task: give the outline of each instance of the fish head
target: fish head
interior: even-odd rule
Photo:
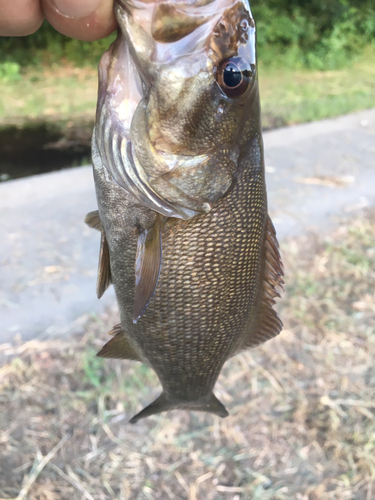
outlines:
[[[143,182],[143,198],[149,198],[148,206],[165,215],[188,219],[200,213],[209,212],[214,204],[227,192],[235,178],[242,146],[251,135],[259,132],[259,101],[256,70],[255,25],[247,0],[190,0],[180,1],[119,0],[115,9],[120,28],[119,36],[110,53],[102,57],[98,113],[105,107],[117,120],[116,128],[129,143],[123,149],[123,161],[129,179],[139,187]],[[128,180],[119,185],[129,184]]]

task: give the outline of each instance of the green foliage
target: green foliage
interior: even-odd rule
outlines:
[[[321,70],[334,69],[344,66],[358,54],[360,54],[365,46],[371,44],[375,45],[375,0],[249,0],[257,25],[259,57],[265,64],[278,67],[309,68]],[[41,63],[48,64],[58,63],[64,58],[79,66],[97,64],[102,54],[113,40],[115,35],[96,42],[83,42],[71,39],[56,32],[46,21],[35,34],[20,38],[0,38],[0,60],[17,63],[22,66]]]
[[[84,374],[84,380],[89,384],[97,388],[103,386],[103,375],[104,359],[96,357],[94,351],[91,350],[83,359],[82,366]]]
[[[9,61],[4,61],[6,62],[0,63],[0,80],[1,80],[5,82],[17,81],[21,79],[20,71],[21,67],[18,63]]]
[[[52,65],[56,63],[60,63],[62,59],[66,59],[78,66],[93,65],[97,65],[102,55],[115,38],[115,33],[106,38],[95,42],[83,42],[63,35],[55,30],[45,21],[40,29],[35,33],[29,36],[16,38],[12,37],[0,37],[0,61],[17,63],[21,66],[37,65],[40,64]]]
[[[374,44],[375,36],[375,4],[373,0],[295,0],[263,0],[258,3],[252,2],[252,8],[257,24],[259,58],[267,65],[284,66],[291,66],[299,68],[309,68],[321,70],[334,69],[345,66],[354,56],[360,53],[366,45]]]

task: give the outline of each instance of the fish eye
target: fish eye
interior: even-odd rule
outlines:
[[[217,81],[221,88],[228,97],[236,98],[242,96],[246,91],[252,79],[254,73],[251,65],[240,57],[234,57],[222,61],[219,66],[217,72]]]

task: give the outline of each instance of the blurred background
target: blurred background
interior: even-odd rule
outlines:
[[[259,70],[263,111],[263,126],[267,129],[331,117],[374,106],[375,86],[374,70],[375,64],[375,5],[373,0],[310,0],[264,0],[252,3],[253,13],[257,23]],[[90,137],[94,118],[97,83],[96,69],[99,59],[115,36],[90,44],[62,36],[46,23],[32,36],[17,38],[0,38],[0,179],[5,180],[57,168],[88,163],[90,156]]]
[[[23,38],[0,38],[0,450],[0,499],[59,500],[165,500],[371,500],[375,498],[375,109],[375,4],[373,0],[252,0],[251,5],[257,26],[259,73],[270,213],[278,232],[285,269],[286,290],[277,307],[285,328],[278,338],[228,361],[214,390],[231,414],[225,419],[194,412],[175,411],[146,419],[131,427],[126,421],[158,395],[160,388],[153,371],[135,362],[97,359],[94,355],[108,339],[107,332],[119,321],[112,288],[98,303],[94,293],[99,245],[98,234],[83,225],[84,214],[97,207],[90,164],[90,139],[95,116],[98,60],[116,35],[92,44],[66,38],[45,23],[37,33]]]

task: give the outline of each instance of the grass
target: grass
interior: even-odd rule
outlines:
[[[0,462],[0,497],[34,500],[100,500],[104,499],[131,500],[228,500],[371,500],[375,494],[375,373],[373,361],[375,353],[375,273],[373,264],[375,256],[375,210],[345,221],[327,238],[312,235],[290,240],[282,248],[286,266],[287,292],[279,307],[285,328],[276,339],[230,360],[225,366],[216,387],[216,393],[231,412],[225,420],[205,414],[176,411],[146,419],[131,427],[126,420],[159,393],[157,381],[151,370],[137,363],[95,358],[94,354],[108,337],[105,332],[118,321],[115,311],[87,323],[83,334],[71,339],[32,342],[16,347],[1,345],[0,353],[8,360],[0,370],[0,442],[2,448]]]
[[[260,78],[263,118],[265,128],[272,128],[272,123],[288,125],[313,121],[337,116],[364,109],[375,107],[375,50],[368,48],[361,57],[343,69],[323,72],[319,71],[292,71],[288,69],[260,68]]]
[[[26,122],[37,120],[42,121],[73,121],[77,118],[81,121],[93,121],[95,117],[95,111],[97,92],[97,70],[90,67],[82,68],[76,68],[68,64],[49,68],[34,68],[25,70],[19,77],[10,81],[6,78],[0,79],[0,89],[2,97],[0,101],[0,127],[14,124],[22,126]]]
[[[260,67],[260,83],[263,113],[263,123],[265,128],[274,128],[278,126],[311,121],[335,116],[375,106],[375,49],[368,48],[357,60],[353,61],[344,69],[326,72],[301,70],[293,70],[278,63],[270,67]],[[60,122],[73,121],[93,122],[95,113],[97,89],[97,71],[93,67],[77,68],[66,62],[61,66],[44,67],[25,69],[19,73],[12,67],[4,77],[0,79],[0,90],[2,97],[0,101],[0,128],[12,124],[20,125],[31,120]]]

